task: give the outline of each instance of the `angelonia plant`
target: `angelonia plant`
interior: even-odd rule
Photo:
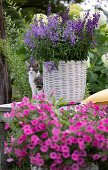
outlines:
[[[76,61],[80,61],[87,60],[88,52],[90,49],[94,48],[96,44],[95,37],[95,29],[98,25],[98,21],[100,16],[100,14],[93,14],[92,18],[89,17],[89,11],[81,21],[80,17],[78,20],[74,20],[69,19],[68,12],[69,14],[69,8],[62,16],[62,18],[59,14],[52,16],[54,15],[48,15],[46,19],[46,23],[41,17],[38,21],[35,17],[34,19],[34,23],[30,25],[30,26],[27,30],[25,39],[24,40],[31,53],[35,58],[36,55],[36,59],[44,62],[48,62],[51,61],[55,63],[59,62],[61,60],[69,61],[73,60]]]
[[[86,167],[94,161],[95,164],[101,162],[108,161],[108,113],[105,112],[105,107],[101,108],[91,102],[88,104],[75,106],[77,107],[73,109],[73,103],[75,102],[70,102],[70,104],[65,111],[63,107],[64,106],[63,99],[56,101],[54,92],[52,91],[51,97],[53,102],[49,102],[45,94],[43,93],[40,95],[33,96],[31,100],[25,96],[20,103],[12,103],[12,112],[4,114],[4,118],[6,123],[5,130],[9,130],[7,129],[10,128],[15,132],[14,136],[9,137],[4,143],[5,148],[4,153],[8,155],[7,161],[12,162],[15,158],[17,161],[17,165],[20,166],[25,160],[29,160],[29,165],[40,167],[44,169],[46,168],[52,170],[78,170],[82,168]]]

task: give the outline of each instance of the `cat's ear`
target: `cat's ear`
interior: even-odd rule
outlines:
[[[40,66],[38,61],[35,61],[34,65],[39,68]]]
[[[30,65],[26,60],[25,63],[26,69],[28,69]]]

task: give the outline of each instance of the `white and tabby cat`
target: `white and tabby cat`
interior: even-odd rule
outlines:
[[[41,94],[43,91],[43,80],[42,76],[39,71],[39,68],[40,66],[38,61],[36,61],[33,63],[28,63],[26,60],[25,62],[26,70],[27,70],[29,77],[29,83],[32,90],[32,95],[34,95]]]

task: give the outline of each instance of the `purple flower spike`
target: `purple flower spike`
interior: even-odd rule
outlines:
[[[62,21],[61,25],[63,25],[67,22],[68,18],[68,14],[70,10],[69,11],[69,7],[64,14],[62,16]]]
[[[96,45],[95,36],[95,29],[98,25],[98,21],[100,16],[100,14],[93,14],[93,17],[89,18],[89,11],[85,16],[85,17],[83,21],[80,19],[76,20],[72,20],[68,18],[69,9],[68,8],[62,17],[62,22],[60,15],[50,16],[49,16],[51,11],[51,7],[48,7],[48,16],[46,20],[44,22],[41,18],[36,24],[36,22],[32,25],[29,26],[31,27],[27,30],[25,39],[24,40],[28,47],[28,48],[32,50],[33,54],[36,54],[38,60],[40,59],[44,61],[42,62],[49,61],[54,61],[65,60],[65,61],[69,60],[69,61],[73,60],[77,61],[82,60],[87,60],[88,52],[91,49]],[[47,63],[45,66],[49,68],[49,72],[50,72],[55,69],[55,66],[51,63]],[[50,64],[49,65],[49,66],[46,65]]]
[[[56,70],[56,67],[52,61],[49,61],[45,63],[45,68],[47,68],[49,73],[50,73],[54,70]]]
[[[47,15],[48,17],[51,13],[51,7],[50,5],[47,9]]]
[[[34,57],[33,59],[33,54],[32,54],[30,59],[29,62],[29,63],[33,64],[35,61]]]

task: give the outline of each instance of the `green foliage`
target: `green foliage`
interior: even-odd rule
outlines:
[[[106,88],[107,82],[107,71],[108,71],[106,67],[104,67],[104,65],[101,59],[101,57],[97,57],[97,59],[95,54],[92,59],[91,57],[91,63],[90,61],[91,65],[91,66],[92,67],[88,68],[87,75],[87,81],[90,89],[90,93],[95,93]]]
[[[4,0],[3,3],[4,10],[5,12],[4,11],[5,16],[9,16],[7,15],[11,16],[12,20],[14,21],[14,25],[17,25],[19,27],[24,27],[24,25],[26,22],[25,17],[22,17],[22,9],[18,7],[14,1],[8,0]]]
[[[7,37],[7,47],[3,49],[5,50],[3,50],[7,59],[9,65],[10,75],[12,83],[13,99],[13,101],[17,101],[21,99],[22,97],[27,96],[31,97],[31,90],[29,86],[28,80],[28,76],[25,67],[25,59],[26,61],[29,55],[29,50],[28,52],[23,39],[25,35],[25,31],[26,27],[25,24],[23,27],[19,28],[18,28],[12,20],[11,16],[7,16],[5,12],[5,21]]]
[[[106,53],[108,53],[108,38],[107,33],[108,35],[108,29],[106,29],[105,25],[100,28],[96,30],[96,38],[97,44],[95,49],[91,50],[89,54],[90,60],[90,68],[88,68],[87,75],[87,80],[88,86],[90,90],[90,93],[95,93],[108,87],[108,70],[104,65],[102,61],[101,56]]]
[[[62,0],[56,0],[58,1],[53,0],[49,1],[51,0],[44,0],[46,1],[42,0],[41,1],[39,0],[12,0],[14,1],[8,0],[1,0],[3,1],[3,5],[5,9],[8,13],[9,15],[9,13],[14,14],[15,17],[16,15],[16,11],[19,11],[20,13],[19,9],[23,9],[21,10],[21,14],[24,18],[26,15],[26,20],[28,20],[28,21],[32,18],[34,14],[42,12],[40,13],[42,13],[46,14],[47,8],[48,6],[52,6],[53,11],[54,13],[58,11],[62,11],[60,12],[62,13],[66,7],[65,8],[64,3],[59,2]],[[7,9],[7,6],[11,6],[13,7],[9,9],[8,7]],[[66,0],[64,0],[65,3]],[[70,0],[68,0],[69,3]]]
[[[8,49],[4,50],[4,47],[7,48],[7,41],[3,39],[0,39],[0,53],[4,53],[3,54],[6,58],[7,54],[7,50]]]

